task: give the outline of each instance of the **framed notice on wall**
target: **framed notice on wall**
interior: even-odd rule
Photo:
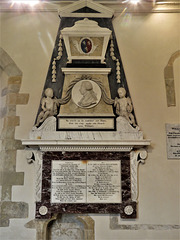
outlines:
[[[167,155],[168,159],[180,159],[180,124],[166,124],[166,131],[167,147]]]

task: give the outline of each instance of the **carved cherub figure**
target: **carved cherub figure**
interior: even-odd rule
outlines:
[[[131,124],[135,127],[136,125],[134,117],[132,113],[133,108],[131,100],[129,97],[126,97],[126,90],[123,88],[119,88],[118,91],[119,98],[116,97],[114,103],[115,108],[116,106],[116,114],[118,115],[126,118],[130,124]]]
[[[57,106],[59,105],[57,99],[55,98],[53,98],[53,90],[51,88],[47,88],[45,91],[45,97],[42,98],[41,102],[41,106],[42,110],[39,114],[35,126],[38,127],[40,123],[44,122],[48,117],[53,116],[57,114]]]

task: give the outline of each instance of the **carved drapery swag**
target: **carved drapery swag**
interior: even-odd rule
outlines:
[[[106,104],[110,105],[114,104],[114,100],[108,97],[106,93],[105,89],[102,83],[103,82],[101,82],[97,80],[92,78],[92,77],[85,75],[83,75],[79,78],[77,78],[71,82],[66,93],[65,97],[61,99],[59,99],[57,100],[60,105],[62,105],[66,104],[70,101],[71,97],[72,88],[73,88],[76,83],[82,80],[91,80],[95,82],[100,87],[102,94],[102,98]]]

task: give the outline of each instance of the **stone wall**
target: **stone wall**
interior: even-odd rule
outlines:
[[[21,202],[12,202],[12,187],[16,185],[24,185],[24,172],[16,172],[16,154],[18,149],[23,149],[23,147],[20,140],[15,139],[15,128],[20,125],[20,117],[16,115],[16,106],[20,104],[24,104],[24,105],[28,103],[29,95],[25,94],[19,93],[21,85],[22,77],[22,73],[13,61],[4,50],[0,47],[0,58],[1,92],[0,119],[1,133],[1,139],[0,166],[1,166],[0,170],[1,200],[1,217],[0,226],[5,227],[9,226],[9,219],[14,218],[26,218],[28,215],[28,207],[27,203]]]

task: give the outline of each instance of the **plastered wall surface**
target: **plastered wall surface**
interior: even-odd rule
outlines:
[[[167,108],[166,93],[163,71],[172,54],[180,48],[180,37],[178,29],[180,24],[180,16],[176,13],[157,13],[155,14],[140,15],[136,14],[132,15],[128,14],[119,16],[113,20],[115,31],[126,76],[138,123],[144,133],[144,137],[152,140],[151,146],[148,150],[148,157],[144,166],[140,165],[139,172],[139,215],[136,221],[123,221],[118,217],[118,225],[150,224],[154,226],[152,230],[147,229],[133,230],[128,230],[110,229],[110,219],[109,215],[98,215],[92,214],[91,216],[95,221],[95,240],[146,239],[150,240],[157,239],[180,240],[179,229],[175,230],[170,228],[166,228],[167,225],[176,225],[180,224],[179,218],[180,207],[179,203],[180,185],[179,186],[180,175],[179,160],[168,160],[166,153],[166,144],[165,123],[180,123],[180,59],[177,59],[174,64],[174,70],[176,97],[176,106]],[[22,82],[20,92],[30,93],[28,105],[24,106],[17,106],[17,115],[20,116],[20,126],[16,128],[16,139],[23,139],[28,138],[28,134],[34,123],[40,100],[59,24],[59,18],[57,13],[46,12],[28,13],[5,13],[1,13],[1,46],[11,57],[23,73]],[[29,204],[29,217],[25,219],[10,219],[10,227],[4,228],[0,228],[0,238],[3,240],[35,240],[35,230],[23,227],[28,222],[34,218],[34,172],[33,165],[27,165],[24,151],[18,151],[17,156],[16,172],[25,172],[24,186],[12,187],[12,201],[22,201]],[[158,225],[163,225],[160,231]]]

